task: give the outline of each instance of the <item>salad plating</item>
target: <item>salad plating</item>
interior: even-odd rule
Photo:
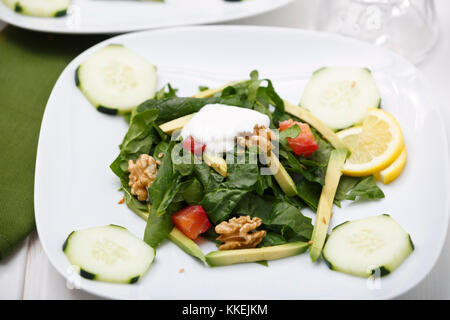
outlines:
[[[367,273],[361,271],[369,263],[382,271],[382,275],[392,272],[413,250],[409,235],[400,227],[390,227],[396,222],[368,218],[366,222],[357,224],[347,232],[334,230],[329,238],[338,244],[328,244],[327,237],[333,204],[339,206],[342,200],[372,200],[384,198],[384,194],[375,182],[373,175],[389,167],[398,158],[397,148],[404,148],[403,139],[392,139],[393,128],[385,125],[383,111],[372,112],[373,104],[379,104],[380,98],[370,71],[356,68],[323,68],[313,76],[303,95],[301,108],[281,98],[269,79],[260,79],[257,71],[251,72],[249,80],[230,83],[218,89],[205,89],[192,97],[179,97],[170,84],[155,93],[154,97],[131,109],[131,113],[122,110],[129,124],[129,129],[120,146],[120,153],[110,166],[120,180],[125,202],[130,209],[147,221],[144,237],[145,244],[156,249],[165,239],[169,239],[187,253],[213,266],[278,259],[302,253],[309,249],[312,262],[321,257],[324,245],[327,253],[326,260],[330,268],[360,276],[370,276],[374,268]],[[364,163],[360,158],[349,158],[350,154],[365,154],[353,146],[375,147],[379,150],[380,143],[362,142],[354,143],[355,138],[371,136],[378,126],[383,127],[384,155],[374,154],[377,172],[367,169],[371,162]],[[329,100],[338,105],[336,125],[327,125],[318,117],[331,108]],[[195,241],[199,236],[216,242],[219,248],[205,256]],[[352,176],[342,175],[349,159],[363,167],[364,175],[352,172]],[[359,116],[357,120],[350,120],[345,115],[357,109],[362,114],[375,114],[375,121],[365,126],[367,118]],[[343,125],[359,129],[346,135],[344,140],[332,130]],[[333,249],[346,246],[355,250],[353,254],[343,255]],[[76,83],[85,92],[95,92],[88,82]],[[306,208],[316,212],[315,222],[300,211]],[[357,259],[359,269],[353,272],[348,259]],[[390,236],[403,245],[391,247],[387,245]],[[131,71],[124,80],[132,79],[133,59],[126,61]],[[85,74],[90,75],[89,64],[84,62]],[[369,239],[361,234],[372,229]],[[375,243],[379,246],[374,250],[366,250]],[[102,92],[96,92],[98,99],[102,99]],[[390,232],[382,231],[385,224]],[[345,108],[346,104],[352,106],[350,111]],[[394,251],[402,247],[402,254]],[[354,240],[344,242],[349,236]],[[96,88],[104,85],[96,82]],[[334,92],[337,97],[329,97]]]

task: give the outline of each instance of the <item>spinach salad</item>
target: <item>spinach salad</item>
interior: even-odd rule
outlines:
[[[117,44],[107,46],[92,55],[75,70],[75,84],[97,110],[110,115],[121,114],[130,126],[119,147],[120,151],[109,167],[120,181],[123,202],[135,213],[146,221],[143,241],[121,226],[113,225],[90,228],[72,232],[64,242],[63,251],[72,264],[78,266],[80,275],[89,279],[121,283],[136,283],[150,266],[160,245],[168,239],[185,252],[210,266],[221,266],[254,261],[266,265],[267,261],[298,255],[308,250],[312,262],[322,258],[331,269],[362,277],[390,274],[415,250],[410,235],[388,214],[349,221],[337,226],[328,234],[333,205],[340,207],[342,201],[378,200],[386,197],[374,180],[374,175],[393,179],[388,167],[394,160],[406,157],[401,129],[391,115],[380,109],[381,97],[371,71],[366,68],[344,67],[325,67],[313,73],[303,92],[299,107],[280,97],[270,79],[260,79],[257,71],[251,72],[248,80],[231,82],[215,90],[199,86],[199,92],[190,97],[180,97],[170,83],[156,92],[156,67],[126,47]],[[218,249],[205,255],[196,241],[198,236],[216,242]],[[303,213],[308,211],[315,213],[314,220]]]

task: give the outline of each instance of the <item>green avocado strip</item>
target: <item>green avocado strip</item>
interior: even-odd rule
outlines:
[[[286,100],[283,100],[285,105],[285,111],[290,114],[293,115],[301,120],[306,122],[316,129],[334,148],[339,149],[344,149],[348,150],[348,148],[336,134],[321,121],[317,118],[309,111],[301,107],[295,105]]]
[[[325,178],[325,184],[322,190],[316,214],[316,218],[311,240],[312,244],[310,248],[310,256],[313,262],[317,260],[320,257],[328,231],[329,225],[331,218],[333,201],[342,173],[342,169],[346,159],[347,153],[347,149],[338,149],[332,151],[330,157]]]
[[[296,241],[291,243],[266,247],[245,249],[226,250],[212,251],[205,256],[207,264],[212,267],[229,265],[241,263],[256,262],[280,259],[300,254],[306,251],[309,246],[307,242]]]
[[[197,258],[203,262],[205,262],[205,256],[198,245],[197,244],[178,229],[175,226],[170,233],[168,237],[170,241],[171,241],[188,254],[193,256]]]

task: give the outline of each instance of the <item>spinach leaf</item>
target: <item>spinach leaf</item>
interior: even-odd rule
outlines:
[[[318,145],[318,150],[317,150],[307,159],[309,160],[319,164],[326,168],[327,165],[330,157],[331,152],[335,149],[328,142],[321,138],[319,134],[318,135],[314,128],[311,128],[312,131],[315,137],[316,141]]]
[[[190,114],[197,112],[205,105],[218,103],[235,106],[244,107],[252,107],[246,101],[236,96],[222,98],[222,97],[203,98],[181,97],[167,98],[159,100],[153,99],[148,100],[138,106],[137,111],[139,113],[149,110],[158,110],[158,118],[157,123],[160,124]]]
[[[286,244],[287,242],[285,238],[280,234],[272,231],[267,231],[266,235],[258,246],[259,247],[263,247],[279,245]]]
[[[334,203],[340,207],[342,200],[363,200],[380,199],[385,197],[383,192],[377,185],[372,175],[364,178],[353,177],[347,176],[343,176],[340,180],[334,201]]]
[[[195,155],[187,152],[183,152],[183,149],[181,148],[180,152],[175,153],[174,151],[172,155],[173,166],[174,170],[178,172],[183,176],[188,176],[192,174],[194,170],[196,158]]]
[[[177,96],[176,93],[178,90],[179,89],[175,89],[169,84],[161,88],[158,92],[156,92],[154,99],[159,100],[171,98],[173,98]]]
[[[272,127],[275,127],[277,123],[272,120],[273,113],[270,110],[270,106],[275,108],[274,114],[284,114],[284,103],[275,90],[272,83],[269,79],[259,79],[258,72],[255,70],[250,73],[250,80],[231,85],[224,89],[221,94],[221,97],[234,96],[238,96],[247,101],[248,106],[254,110],[267,115],[271,118]],[[260,84],[264,82],[268,83],[265,87]]]
[[[158,142],[159,138],[154,129],[153,124],[157,117],[157,110],[147,110],[147,111],[136,114],[132,116],[129,130],[125,136],[123,141],[120,146],[120,154],[113,162],[110,167],[115,174],[120,178],[124,177],[128,171],[128,161],[131,160],[135,161],[141,154],[148,154],[152,147],[152,145]]]
[[[215,190],[205,194],[200,204],[201,204],[207,213],[212,222],[215,224],[227,219],[234,209],[239,202],[244,196],[249,191],[240,189],[231,189],[224,187],[220,187]]]
[[[317,211],[318,203],[320,198],[322,187],[319,183],[309,181],[303,177],[300,177],[296,183],[297,193],[300,198],[315,212]]]
[[[313,228],[310,218],[306,217],[302,214],[298,208],[286,202],[277,202],[274,206],[271,215],[271,219],[269,225],[273,226],[275,225],[281,227],[281,234],[283,235],[286,227],[288,227],[297,235],[309,240],[311,239]]]
[[[299,208],[290,203],[271,197],[261,197],[253,193],[249,193],[242,199],[234,210],[234,214],[243,215],[248,215],[251,217],[258,217],[262,219],[264,227],[279,234],[284,238],[285,233],[291,238],[295,237],[299,239],[310,239],[312,234],[313,227],[310,219],[302,214]]]
[[[172,158],[170,154],[164,157],[158,170],[157,175],[155,180],[152,184],[149,189],[149,193],[150,199],[152,205],[152,209],[156,214],[158,216],[163,215],[168,207],[172,202],[176,195],[180,189],[181,183],[181,175],[177,172],[173,170]],[[173,141],[166,152],[171,152],[175,144]]]
[[[136,197],[131,194],[131,191],[129,186],[128,185],[128,178],[126,177],[123,179],[121,179],[121,186],[120,190],[124,191],[124,196],[125,202],[128,208],[129,208],[135,213],[139,216],[145,219],[148,215],[149,208],[147,203],[139,201]]]
[[[154,149],[153,154],[154,159],[157,159],[162,160],[160,159],[167,155],[170,156],[169,151],[170,144],[166,141],[162,141],[158,143]],[[161,158],[160,156],[161,154]]]
[[[174,213],[178,211],[182,208],[182,203],[172,203],[167,209],[166,214],[162,215],[157,215],[156,210],[151,206],[144,234],[144,241],[153,248],[157,248],[163,240],[167,238],[173,227],[173,224],[170,217]]]
[[[273,189],[274,187],[273,181],[272,178],[274,176],[270,175],[262,175],[258,174],[258,176],[256,184],[254,186],[254,190],[258,195],[262,196],[267,189]]]
[[[279,151],[279,155],[282,156],[280,160],[287,171],[300,174],[302,176],[306,179],[311,182],[316,182],[322,185],[324,184],[325,177],[325,173],[323,169],[327,169],[322,164],[308,161],[309,164],[315,163],[313,164],[315,165],[307,166],[302,162],[305,161],[288,150],[287,152],[283,146]]]
[[[257,163],[247,163],[250,154],[247,149],[243,163],[235,161],[228,164],[228,175],[225,180],[222,176],[218,177],[216,172],[208,167],[207,171],[204,166],[197,166],[196,169],[199,179],[205,188],[205,194],[201,203],[208,215],[215,224],[228,218],[234,208],[244,195],[254,188],[259,179],[259,169]],[[236,154],[226,156],[236,156]]]
[[[203,162],[200,164],[194,165],[194,174],[197,178],[202,184],[206,193],[211,192],[217,189],[221,184],[224,179],[224,177],[208,166]]]
[[[185,185],[186,185],[181,192],[183,199],[190,205],[194,205],[199,203],[202,199],[204,195],[204,192],[203,185],[195,178],[192,179],[187,181]]]
[[[227,179],[224,185],[229,188],[235,188],[240,189],[249,190],[257,183],[259,174],[259,169],[257,164],[241,164],[236,163],[232,164],[228,164],[228,174]]]

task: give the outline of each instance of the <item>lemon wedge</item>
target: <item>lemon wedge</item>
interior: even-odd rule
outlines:
[[[356,176],[367,176],[383,170],[390,166],[399,156],[404,148],[404,143],[402,131],[398,123],[394,117],[386,111],[376,108],[370,108],[368,112],[362,124],[362,125],[349,128],[338,132],[337,136],[348,146],[352,153],[345,163],[342,171],[345,175]]]
[[[406,164],[407,157],[406,154],[406,148],[404,147],[402,151],[396,160],[389,166],[385,169],[374,174],[374,177],[385,184],[388,184],[398,178],[402,172]]]

